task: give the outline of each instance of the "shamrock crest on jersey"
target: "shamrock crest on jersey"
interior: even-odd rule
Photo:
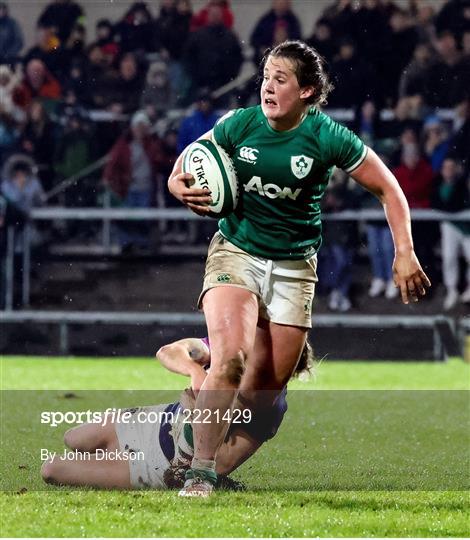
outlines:
[[[298,179],[302,179],[306,177],[309,173],[312,167],[313,159],[304,155],[298,156],[291,156],[291,169],[293,173]]]

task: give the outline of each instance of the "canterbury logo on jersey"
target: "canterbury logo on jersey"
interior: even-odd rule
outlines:
[[[275,199],[279,198],[282,199],[289,198],[295,201],[303,189],[298,187],[294,192],[291,188],[287,187],[282,188],[277,185],[272,183],[263,184],[260,176],[253,176],[248,183],[244,187],[244,191],[249,192],[255,191],[260,195],[271,199]]]
[[[238,159],[251,164],[255,164],[258,156],[259,150],[258,150],[254,148],[244,146],[240,149],[240,153],[239,154]]]

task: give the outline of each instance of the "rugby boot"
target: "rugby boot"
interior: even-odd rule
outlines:
[[[217,474],[213,471],[197,469],[189,469],[186,473],[186,480],[183,488],[179,491],[178,495],[182,497],[201,497],[205,498],[211,495],[217,482]]]

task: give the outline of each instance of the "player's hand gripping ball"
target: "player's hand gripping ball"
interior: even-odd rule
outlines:
[[[236,208],[239,194],[236,172],[232,161],[223,148],[209,140],[201,139],[191,144],[186,150],[183,157],[182,169],[184,173],[190,173],[194,178],[193,182],[188,183],[188,187],[210,190],[212,201],[210,208],[209,216],[219,219],[228,215]]]

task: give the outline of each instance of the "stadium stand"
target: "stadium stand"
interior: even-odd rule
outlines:
[[[327,58],[331,78],[336,85],[325,111],[354,130],[392,167],[403,188],[412,209],[426,209],[415,214],[414,236],[421,260],[434,281],[433,292],[415,315],[439,316],[443,312],[466,324],[470,299],[470,25],[468,1],[404,2],[379,0],[318,2],[309,22],[305,22],[305,3],[283,0],[258,2],[257,18],[248,21],[237,2],[176,0],[119,4],[99,13],[83,2],[52,1],[36,13],[35,30],[22,28],[16,4],[0,2],[0,160],[1,166],[0,243],[2,258],[0,307],[9,312],[18,308],[33,310],[69,310],[66,299],[72,296],[62,278],[69,267],[130,268],[143,262],[160,274],[179,258],[190,258],[200,266],[207,240],[215,226],[175,206],[164,185],[178,152],[195,130],[204,130],[228,109],[257,103],[256,63],[266,48],[288,37],[303,37]],[[397,314],[394,290],[388,286],[391,277],[375,271],[380,264],[376,247],[384,217],[373,212],[375,203],[367,194],[356,192],[347,178],[338,173],[333,177],[324,207],[328,230],[320,263],[319,313]],[[80,291],[85,309],[102,311],[102,304],[84,288]],[[135,293],[120,308],[134,312],[143,305]],[[60,300],[49,302],[44,283],[61,291]],[[99,290],[109,278],[119,284],[118,278],[96,272]],[[11,170],[26,175],[25,190],[12,178]],[[131,178],[147,198],[128,193]],[[350,282],[343,282],[342,267],[354,266]],[[149,130],[142,139],[131,135],[139,124]],[[160,311],[157,293],[150,309]],[[184,301],[175,309],[192,309]],[[63,267],[51,281],[58,264]]]

